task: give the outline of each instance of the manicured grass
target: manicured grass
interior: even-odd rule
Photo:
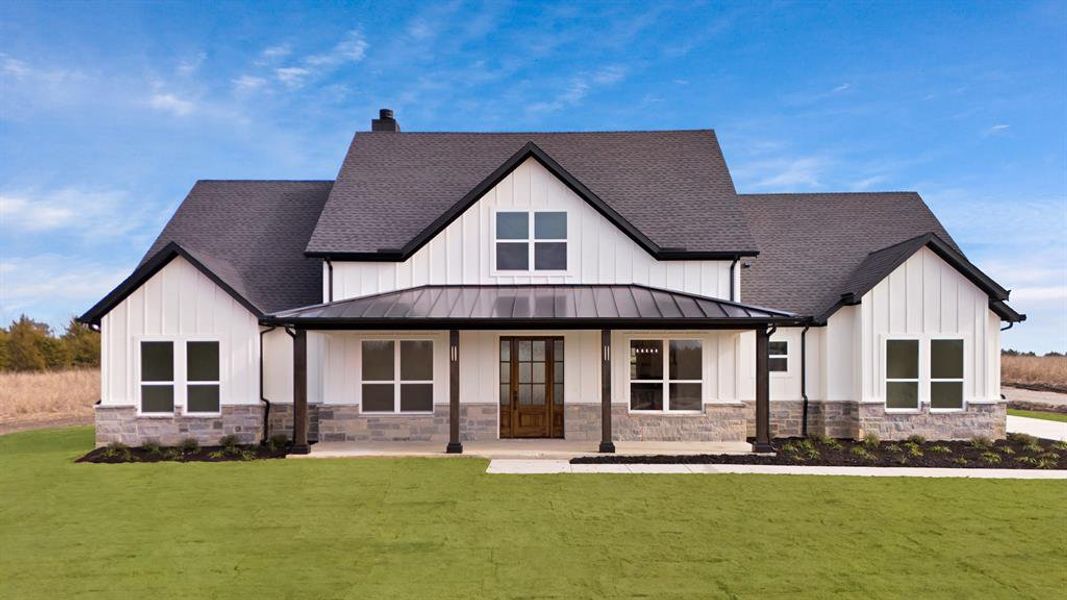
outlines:
[[[1023,417],[1048,420],[1052,421],[1067,422],[1067,414],[1041,411],[1022,410],[1012,409],[1008,409],[1007,412],[1009,415]]]
[[[12,434],[0,438],[0,598],[389,598],[816,597],[1057,597],[1067,585],[1067,528],[1062,526],[1067,504],[1067,484],[1061,481],[1032,481],[774,476],[620,475],[486,476],[484,460],[471,459],[272,460],[247,463],[73,464],[71,460],[91,447],[91,430],[82,428]]]

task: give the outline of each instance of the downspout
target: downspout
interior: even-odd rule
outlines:
[[[263,434],[261,439],[261,443],[265,443],[269,437],[269,417],[271,408],[271,404],[264,394],[264,335],[275,330],[276,326],[272,326],[267,329],[260,332],[259,378],[260,400],[265,406],[263,421]]]
[[[334,296],[334,286],[333,267],[332,262],[330,258],[324,258],[325,262],[327,266],[328,276],[328,291],[327,302],[333,302]]]
[[[1014,326],[1015,322],[1013,321],[1009,321],[1007,326],[1000,328],[1000,331],[1006,331],[1010,329]]]
[[[808,437],[808,425],[809,399],[806,390],[806,334],[810,328],[810,325],[806,325],[802,331],[801,336],[801,376],[801,393],[803,401],[802,420],[802,437]]]
[[[736,267],[741,257],[735,257],[732,262],[729,269],[730,286],[729,287],[730,293],[729,300],[735,302],[739,301],[735,296],[735,275]]]

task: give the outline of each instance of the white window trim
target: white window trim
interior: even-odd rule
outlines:
[[[357,397],[359,405],[359,411],[360,415],[391,417],[398,416],[431,416],[435,414],[436,408],[436,384],[433,377],[436,373],[436,339],[421,337],[367,337],[359,339],[359,360],[357,364],[358,373],[357,380]],[[366,341],[393,342],[394,354],[394,372],[392,380],[364,380],[362,371],[363,345]],[[401,345],[402,341],[431,342],[431,380],[404,380],[400,378],[401,362]],[[400,411],[400,404],[401,400],[400,395],[401,384],[431,384],[431,403],[432,409],[428,411]],[[363,384],[370,384],[393,385],[393,411],[365,411],[363,399]]]
[[[226,388],[223,365],[226,348],[225,344],[220,338],[206,336],[158,335],[134,336],[135,358],[134,362],[135,376],[134,400],[137,417],[154,418],[171,418],[177,416],[204,417],[214,417],[221,416],[224,403]],[[196,384],[209,384],[216,383],[219,387],[219,412],[187,412],[187,399],[188,383],[187,376],[187,343],[199,341],[217,342],[219,346],[219,372],[220,380],[216,382],[192,382]],[[170,383],[174,389],[174,404],[172,412],[143,412],[141,385],[167,385],[167,382],[143,382],[142,377],[141,342],[171,342],[173,350],[173,379]]]
[[[790,355],[791,345],[790,340],[780,339],[770,339],[768,346],[768,360],[775,358],[782,358],[786,359],[786,370],[782,371],[771,371],[768,369],[770,377],[788,377],[792,375],[793,364]],[[774,354],[770,352],[770,343],[774,343],[777,342],[786,344],[786,354]]]
[[[625,339],[626,403],[628,414],[641,415],[680,415],[687,416],[704,414],[704,395],[707,384],[704,380],[705,343],[702,338],[683,336],[630,336]],[[661,341],[663,345],[663,378],[650,380],[638,379],[631,379],[629,372],[629,358],[631,349],[630,344],[634,341]],[[701,379],[694,380],[688,379],[670,379],[669,372],[670,341],[694,341],[700,344],[701,352]],[[631,383],[661,383],[663,388],[663,408],[659,410],[636,410],[632,408],[631,393]],[[670,410],[670,402],[669,387],[671,383],[697,383],[701,385],[700,397],[701,401],[701,408],[697,410]]]
[[[968,373],[967,351],[969,347],[967,339],[961,335],[935,334],[928,337],[923,344],[930,357],[925,373],[927,377],[928,403],[932,402],[932,383],[939,382],[957,382],[961,384],[961,406],[957,408],[935,408],[930,404],[929,411],[935,414],[966,412],[968,403],[965,392]],[[963,372],[961,378],[932,378],[932,342],[936,340],[953,340],[962,342],[962,358]]]
[[[540,275],[549,276],[565,276],[571,273],[572,258],[570,236],[572,231],[570,214],[568,210],[547,208],[535,209],[509,208],[494,208],[491,212],[491,242],[490,257],[491,261],[490,275],[497,276]],[[566,243],[566,254],[567,268],[559,270],[536,270],[535,265],[535,246],[536,242],[559,243]],[[522,243],[528,243],[528,268],[524,270],[502,270],[497,268],[497,243]],[[528,217],[528,234],[526,239],[498,239],[496,227],[498,213],[526,213]],[[564,213],[566,222],[567,232],[567,238],[538,239],[535,236],[535,213]]]
[[[881,403],[886,413],[899,414],[921,414],[924,409],[932,414],[957,413],[966,412],[969,403],[966,394],[966,383],[971,376],[967,358],[970,345],[968,336],[962,333],[952,334],[923,334],[905,333],[895,334],[890,333],[882,335],[880,360],[878,366],[878,373],[881,383],[882,398]],[[963,360],[964,370],[962,379],[934,379],[930,376],[932,364],[930,354],[932,340],[958,340],[963,342]],[[916,340],[918,344],[919,379],[891,379],[886,376],[887,345],[889,340]],[[961,408],[931,408],[931,383],[936,381],[961,382],[964,390]],[[887,407],[888,391],[888,382],[911,382],[918,381],[918,408],[891,408]]]

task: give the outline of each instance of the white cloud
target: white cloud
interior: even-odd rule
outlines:
[[[588,94],[596,88],[611,86],[625,79],[627,73],[624,67],[616,65],[610,65],[589,73],[583,73],[572,78],[562,90],[550,101],[534,103],[529,106],[528,111],[534,113],[542,113],[558,111],[562,109],[580,104]]]
[[[12,192],[0,192],[0,234],[7,239],[53,231],[70,231],[79,233],[86,237],[99,240],[123,235],[142,226],[152,218],[147,204],[138,204],[129,199],[127,193],[115,191],[89,191],[72,188],[64,188],[45,192],[33,190]]]
[[[248,75],[244,75],[232,80],[235,89],[240,92],[252,92],[264,86],[267,82],[265,78]]]
[[[986,137],[1003,134],[1011,127],[1007,124],[995,124],[984,131],[982,135]]]
[[[195,74],[203,63],[207,56],[205,52],[199,52],[197,55],[190,59],[182,60],[177,67],[178,74],[187,77]]]
[[[86,309],[129,274],[130,265],[103,265],[74,256],[47,254],[25,257],[6,257],[0,264],[0,317],[5,323],[15,319],[23,313],[48,322],[55,327],[62,327],[73,312]]]
[[[831,90],[831,93],[840,93],[845,91],[851,88],[851,84],[847,83],[844,83],[836,87]]]
[[[149,98],[149,105],[153,108],[179,116],[185,116],[193,112],[195,108],[195,104],[191,101],[180,98],[172,93],[166,93],[156,92]]]
[[[305,61],[307,65],[326,67],[333,67],[348,63],[359,62],[364,58],[368,44],[360,30],[353,30],[348,32],[342,40],[328,53],[309,56]]]
[[[19,78],[27,77],[31,72],[27,64],[23,61],[11,57],[5,54],[0,54],[0,69],[4,74]]]
[[[311,73],[309,70],[301,67],[284,67],[275,69],[275,74],[278,80],[287,86],[293,88],[300,87]]]
[[[746,191],[755,190],[795,191],[797,187],[811,188],[818,187],[821,183],[821,176],[831,164],[829,160],[818,155],[798,158],[780,158],[754,161],[737,165],[731,171],[738,184],[738,188]]]
[[[263,50],[261,54],[262,58],[270,60],[287,56],[291,54],[292,50],[291,46],[288,44],[281,44],[279,45],[271,46]]]
[[[593,74],[591,78],[593,83],[599,85],[609,85],[620,82],[626,76],[626,69],[621,66],[614,65],[602,68]]]

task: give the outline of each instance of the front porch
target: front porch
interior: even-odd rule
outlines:
[[[463,442],[463,455],[492,459],[558,459],[562,460],[583,456],[595,455],[601,452],[597,441],[576,441],[561,439],[501,439]],[[295,458],[355,458],[378,457],[435,457],[456,456],[437,442],[321,442],[310,445],[308,454],[292,456]],[[747,454],[752,450],[751,444],[744,442],[695,442],[615,441],[615,454],[639,456],[658,455]]]

